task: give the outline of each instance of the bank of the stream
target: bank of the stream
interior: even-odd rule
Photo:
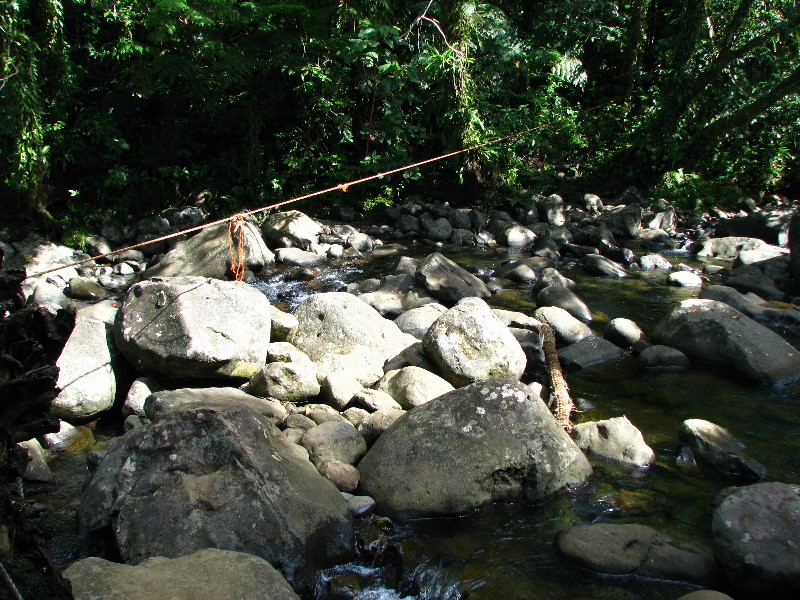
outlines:
[[[710,550],[711,499],[730,483],[711,470],[678,464],[678,432],[683,419],[702,418],[727,428],[746,445],[748,454],[768,467],[767,480],[800,484],[800,382],[783,387],[759,386],[720,368],[695,363],[688,371],[651,373],[640,370],[634,357],[627,353],[623,358],[569,375],[568,381],[579,410],[574,416],[576,423],[625,415],[643,432],[645,440],[656,452],[656,462],[648,469],[629,468],[594,460],[594,476],[585,487],[558,495],[541,505],[507,504],[488,506],[462,518],[413,521],[385,527],[389,540],[401,554],[402,574],[359,561],[328,570],[321,576],[317,597],[386,600],[401,597],[424,599],[459,599],[602,598],[672,600],[694,588],[685,584],[597,575],[569,564],[557,555],[552,542],[557,531],[572,523],[617,522],[646,524]],[[562,272],[577,281],[579,295],[593,311],[595,333],[601,333],[608,320],[624,316],[637,322],[646,333],[679,301],[697,295],[697,290],[665,286],[666,271],[641,271],[626,279],[597,278],[566,266]],[[79,454],[56,458],[50,465],[56,472],[56,492],[31,496],[34,500],[53,505],[47,524],[57,528],[50,547],[53,559],[63,567],[91,552],[74,532],[75,497],[87,472]],[[329,263],[309,282],[278,271],[254,284],[278,304],[292,309],[311,293],[336,290],[351,282],[390,273],[396,257],[360,262]],[[444,248],[446,254],[463,265],[491,269],[515,255],[504,250]],[[491,306],[531,314],[536,307],[528,285],[509,286],[488,300]],[[432,251],[429,245],[412,245],[407,255],[421,257]],[[794,328],[776,328],[796,345],[800,336]],[[690,261],[687,254],[669,256],[676,262]]]

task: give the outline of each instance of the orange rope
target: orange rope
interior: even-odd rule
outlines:
[[[125,247],[108,253],[102,254],[27,276],[29,278],[36,277],[60,270],[78,265],[150,244],[166,240],[209,227],[262,212],[288,204],[318,196],[337,190],[346,192],[350,186],[356,185],[438,161],[493,144],[512,139],[537,130],[552,126],[564,120],[560,119],[514,133],[434,157],[344,183],[339,184],[263,207],[240,213],[221,219]],[[615,102],[610,101],[591,108],[580,111],[576,114],[592,112]]]
[[[228,226],[228,240],[229,252],[231,264],[230,269],[234,276],[234,280],[238,283],[243,283],[246,269],[245,264],[245,222],[243,214],[239,213],[232,216]],[[236,247],[235,253],[233,240],[234,236],[238,236]]]

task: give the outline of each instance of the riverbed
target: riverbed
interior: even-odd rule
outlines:
[[[507,504],[488,506],[462,518],[383,524],[390,541],[402,556],[402,575],[361,560],[321,573],[317,598],[349,597],[364,600],[389,600],[394,598],[491,600],[584,598],[673,600],[693,589],[687,584],[596,575],[564,562],[554,551],[553,539],[557,531],[572,523],[610,522],[646,524],[710,551],[711,498],[730,483],[713,471],[677,462],[679,425],[687,418],[706,419],[729,429],[732,434],[746,444],[748,455],[767,466],[767,480],[800,484],[800,383],[779,387],[758,386],[725,369],[694,363],[688,371],[652,373],[642,371],[629,353],[621,359],[568,375],[567,379],[578,410],[572,418],[577,423],[626,415],[656,452],[656,462],[648,469],[627,468],[593,459],[594,477],[583,487],[558,495],[541,505]],[[565,265],[561,272],[578,282],[576,292],[593,312],[592,330],[601,334],[609,319],[630,317],[647,333],[678,301],[696,296],[698,290],[666,286],[666,271],[640,271],[625,279],[600,278],[584,275],[579,265]],[[92,553],[92,548],[77,536],[73,524],[76,499],[87,473],[82,454],[60,456],[51,461],[57,486],[31,497],[51,507],[44,523],[56,532],[50,548],[55,563],[64,566]],[[253,283],[283,309],[292,309],[311,293],[340,290],[348,283],[391,273],[396,256],[360,262],[330,263],[310,281],[277,271]],[[466,267],[491,269],[516,255],[505,250],[446,248],[441,252]],[[537,306],[527,285],[510,285],[489,299],[490,306],[532,314]],[[797,347],[800,337],[796,327],[772,327]],[[101,422],[95,430],[100,444],[119,425]],[[664,254],[669,261],[703,267],[684,253]],[[412,246],[405,254],[421,258],[433,250],[428,246]]]

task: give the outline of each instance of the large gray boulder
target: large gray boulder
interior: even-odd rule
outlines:
[[[507,379],[491,379],[452,391],[410,411],[396,421],[375,443],[358,465],[361,475],[360,491],[376,499],[378,513],[393,517],[449,516],[462,514],[489,502],[520,499],[536,503],[565,488],[582,484],[592,472],[588,461],[551,414],[542,400],[521,383]]]
[[[583,323],[588,323],[592,321],[592,317],[591,312],[587,305],[572,291],[566,287],[559,285],[551,285],[542,289],[536,296],[536,302],[539,307],[550,306],[556,306],[565,310]]]
[[[298,448],[265,418],[235,401],[201,409],[190,405],[165,412],[153,423],[132,430],[108,443],[104,456],[82,496],[78,514],[80,526],[90,532],[109,532],[123,560],[134,565],[152,556],[178,557],[209,547],[246,552],[264,558],[281,571],[297,590],[308,590],[317,570],[349,555],[352,521],[345,502],[334,485],[322,477]]]
[[[494,377],[510,377],[519,380],[525,369],[527,359],[524,351],[514,336],[483,300],[476,298],[465,298],[435,321],[423,338],[423,345],[427,354],[440,369],[444,378],[456,387]]]
[[[447,309],[444,305],[437,303],[430,303],[423,306],[409,310],[398,316],[394,321],[402,331],[421,339],[436,319],[440,317]]]
[[[732,368],[752,379],[765,384],[782,385],[800,378],[800,352],[771,330],[757,323],[739,311],[725,304],[712,300],[691,299],[683,301],[657,325],[651,336],[660,343],[677,348],[691,358],[708,361]]]
[[[716,228],[716,234],[723,236],[740,236],[760,239],[770,244],[785,246],[789,240],[789,232],[790,220],[794,212],[793,210],[784,210],[780,211],[763,211],[748,215],[721,220]]]
[[[594,572],[615,575],[631,575],[654,579],[686,582],[702,586],[712,586],[718,581],[717,567],[713,557],[692,545],[678,543],[656,529],[639,524],[595,523],[575,525],[559,532],[556,538],[556,548],[566,559]]]
[[[699,298],[720,301],[738,310],[756,320],[770,322],[800,322],[800,311],[793,308],[781,308],[752,293],[743,294],[731,287],[719,285],[711,285],[704,288],[700,293]]]
[[[558,351],[558,357],[564,371],[575,371],[623,357],[623,350],[618,346],[599,336],[591,335]]]
[[[582,262],[585,271],[589,274],[601,276],[605,276],[623,278],[628,276],[628,273],[623,266],[607,257],[595,254],[588,254],[583,257]]]
[[[213,388],[181,388],[173,390],[165,390],[154,392],[145,400],[143,408],[144,416],[153,421],[157,420],[167,413],[187,410],[191,408],[196,410],[207,409],[224,409],[232,405],[245,407],[274,423],[287,417],[287,411],[279,402],[250,395],[239,389],[227,387],[215,387]]]
[[[534,313],[534,318],[551,326],[557,339],[568,344],[573,344],[594,335],[593,331],[585,324],[580,321],[562,308],[554,306],[539,307]]]
[[[684,457],[687,450],[696,461],[710,467],[732,481],[742,483],[751,483],[764,478],[766,474],[766,468],[755,460],[747,456],[744,452],[745,445],[734,437],[727,429],[705,420],[697,419],[688,419],[682,424],[679,436],[681,442],[684,446]]]
[[[491,294],[485,283],[440,253],[436,252],[428,256],[419,263],[416,272],[417,281],[434,297],[447,306],[452,306],[464,297],[490,298]]]
[[[56,385],[61,390],[51,404],[51,411],[54,416],[70,421],[85,419],[95,416],[111,408],[114,403],[117,389],[116,372],[118,355],[113,337],[113,322],[115,309],[106,315],[92,307],[77,311],[75,325],[56,363],[59,371]]]
[[[208,227],[189,239],[180,242],[155,265],[143,273],[142,278],[163,277],[197,276],[221,279],[232,278],[231,263],[231,246],[237,253],[240,236],[244,245],[244,264],[247,269],[257,272],[274,262],[274,255],[267,247],[257,226],[250,221],[243,221],[240,225],[232,227],[227,222]],[[238,256],[233,257],[238,261]]]
[[[712,541],[715,555],[735,587],[749,596],[755,598],[795,599],[800,595],[800,489],[795,485],[771,482],[723,490],[713,512],[712,525]]]
[[[309,249],[313,244],[317,244],[322,230],[322,226],[300,211],[291,210],[272,214],[262,226],[262,232],[266,238],[281,247],[295,247],[305,250]]]
[[[730,236],[731,237],[722,237],[705,239],[698,242],[698,246],[696,256],[701,257],[715,257],[723,259],[733,259],[742,251],[746,251],[759,248],[767,244],[763,240],[755,238]]]
[[[300,444],[308,451],[311,462],[318,467],[326,461],[335,460],[351,465],[355,464],[364,454],[367,448],[364,438],[350,422],[327,421],[309,429],[300,440]]]
[[[293,344],[308,355],[317,365],[317,376],[322,381],[329,373],[340,371],[352,373],[362,385],[370,386],[383,376],[383,366],[387,360],[394,358],[419,341],[414,336],[402,332],[395,323],[382,317],[376,310],[352,294],[341,292],[332,292],[312,295],[293,312],[300,324]]]
[[[94,557],[80,560],[70,566],[63,574],[70,582],[75,600],[132,600],[142,598],[161,598],[173,600],[196,600],[200,598],[212,598],[216,600],[300,600],[281,574],[262,558],[245,553],[210,548],[177,558],[153,557],[136,566],[117,563]]]
[[[220,280],[197,277],[175,278],[158,278],[138,283],[130,289],[118,313],[115,326],[115,337],[118,348],[128,361],[140,371],[159,374],[172,378],[194,378],[223,377],[226,371],[241,361],[262,365],[266,362],[271,327],[270,306],[267,297],[254,288]]]

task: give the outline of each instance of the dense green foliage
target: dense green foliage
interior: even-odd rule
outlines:
[[[535,132],[319,199],[319,203],[384,203],[411,189],[442,189],[463,201],[519,197],[521,191],[579,190],[610,194],[630,185],[690,200],[694,190],[703,189],[712,202],[717,188],[748,194],[798,188],[800,144],[800,7],[796,0],[636,0],[622,3],[603,0],[498,0],[494,2],[366,0],[10,0],[0,5],[0,205],[79,220],[84,216],[149,211],[184,202],[192,194],[206,190],[219,213],[262,205],[550,122]]]

